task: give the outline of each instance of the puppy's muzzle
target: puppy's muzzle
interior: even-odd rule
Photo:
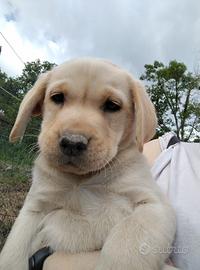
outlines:
[[[74,156],[79,156],[84,153],[83,152],[87,150],[88,143],[88,139],[84,136],[79,134],[72,134],[68,133],[61,137],[60,141],[59,142],[60,149],[63,154],[70,157],[71,156],[76,157]]]

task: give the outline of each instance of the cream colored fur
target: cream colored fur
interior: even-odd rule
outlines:
[[[23,136],[27,123],[33,113],[42,113],[43,119],[39,142],[41,152],[35,163],[33,171],[33,182],[22,209],[13,227],[0,256],[0,270],[28,270],[28,257],[40,248],[47,245],[52,247],[56,251],[60,251],[75,256],[79,253],[86,254],[83,260],[89,264],[94,264],[93,269],[98,270],[152,270],[171,269],[164,265],[168,255],[165,250],[172,244],[175,232],[175,218],[174,213],[166,198],[161,192],[152,178],[146,161],[141,153],[143,146],[154,134],[156,125],[156,119],[153,106],[140,83],[135,81],[126,71],[103,60],[91,59],[81,59],[64,63],[39,78],[35,85],[25,97],[20,107],[18,117],[11,133],[10,139],[14,141]],[[58,146],[58,138],[68,130],[88,136],[91,140],[87,151],[79,161],[74,160],[74,166],[65,163]],[[107,98],[111,98],[123,105],[119,112],[111,113],[101,112],[102,105]],[[63,106],[51,103],[51,95],[61,91],[67,97]],[[68,269],[81,269],[80,255],[77,255],[77,264]],[[89,252],[99,251],[99,256],[94,257]]]

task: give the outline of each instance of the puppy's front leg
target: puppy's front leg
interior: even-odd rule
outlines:
[[[38,225],[41,219],[41,214],[35,212],[31,212],[26,209],[26,204],[25,204],[16,220],[12,229],[4,246],[0,255],[0,270],[28,270],[28,258],[30,250],[30,245],[36,231]]]
[[[160,203],[147,203],[137,206],[137,207],[132,215],[126,218],[116,225],[111,231],[104,245],[97,265],[96,270],[119,270],[123,269],[130,270],[160,270],[164,268],[164,263],[170,252],[170,247],[172,243],[175,231],[175,219],[174,214],[170,207],[166,204],[164,205]]]

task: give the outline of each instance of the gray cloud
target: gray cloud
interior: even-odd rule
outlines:
[[[176,59],[184,62],[192,69],[200,48],[200,18],[199,14],[200,10],[200,1],[196,0],[165,0],[161,1],[157,0],[152,1],[148,0],[103,0],[99,1],[91,0],[42,0],[27,1],[25,0],[12,0],[10,1],[4,1],[4,17],[15,20],[16,26],[22,37],[28,39],[38,47],[48,47],[49,60],[59,63],[72,57],[87,56],[91,56],[107,58],[126,67],[138,76],[143,70],[144,64],[151,63],[157,59],[166,62],[172,59]],[[52,50],[47,43],[52,40],[58,46],[58,50]]]

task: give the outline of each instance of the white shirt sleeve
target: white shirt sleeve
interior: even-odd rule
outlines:
[[[158,139],[159,141],[162,152],[156,160],[151,170],[154,178],[162,190],[168,197],[176,212],[177,220],[177,232],[172,251],[171,258],[176,267],[178,267],[183,270],[200,270],[200,143],[191,143],[179,142],[167,148],[168,142],[175,135],[172,133],[168,133]]]

